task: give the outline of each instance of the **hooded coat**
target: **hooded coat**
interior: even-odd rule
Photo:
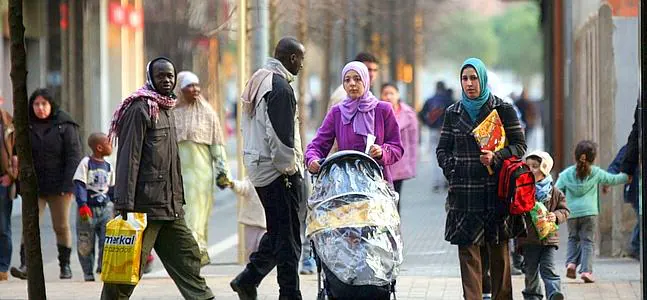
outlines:
[[[31,99],[29,106],[29,128],[33,161],[37,177],[40,197],[74,192],[75,188],[73,180],[73,176],[81,159],[82,148],[79,133],[79,126],[70,115],[60,109],[56,103],[48,100],[51,106],[51,115],[46,119],[37,119],[32,107],[35,99]]]
[[[566,194],[567,205],[571,213],[568,219],[589,216],[597,216],[599,213],[599,189],[599,185],[614,185],[623,184],[628,182],[628,177],[625,173],[617,174],[611,174],[602,169],[597,166],[592,166],[590,175],[583,180],[576,178],[576,166],[571,166],[559,174],[559,177],[555,185]]]

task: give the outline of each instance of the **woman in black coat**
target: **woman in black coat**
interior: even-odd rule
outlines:
[[[74,185],[73,176],[81,158],[81,146],[79,134],[79,125],[66,113],[59,109],[48,89],[38,89],[32,93],[29,99],[29,127],[33,161],[38,181],[38,198],[39,214],[41,218],[44,212],[45,206],[49,206],[53,226],[56,236],[61,279],[69,279],[73,276],[70,267],[70,261],[72,238],[69,224],[70,210],[73,200]],[[26,279],[26,270],[24,248],[21,244],[21,268],[11,268],[11,275],[22,279]]]
[[[490,259],[493,299],[512,299],[512,287],[510,273],[510,261],[508,257],[508,239],[514,236],[512,225],[512,219],[503,203],[497,198],[498,171],[506,158],[513,156],[522,157],[526,149],[525,138],[514,108],[489,92],[487,84],[487,71],[484,64],[478,59],[471,58],[465,61],[461,69],[462,100],[450,106],[446,111],[440,139],[437,149],[438,162],[449,183],[449,188],[446,207],[447,213],[445,239],[458,247],[462,281],[465,300],[482,299],[482,272],[481,261],[480,246],[486,246],[490,255]],[[498,152],[481,151],[471,131],[482,122],[493,110],[497,111],[504,125],[508,145]],[[493,175],[488,174],[487,165],[497,172]]]

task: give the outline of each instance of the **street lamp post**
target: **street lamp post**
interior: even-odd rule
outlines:
[[[247,76],[247,0],[239,0],[238,9],[239,18],[238,39],[238,61],[239,90],[241,95],[245,87]],[[237,177],[241,179],[244,178],[245,174],[244,166],[242,158],[243,146],[243,141],[241,129],[242,109],[242,101],[237,101],[236,127],[237,145],[237,160],[238,172]],[[238,228],[238,263],[243,264],[245,260],[244,235],[244,229],[243,225],[239,223]],[[238,195],[237,206],[237,211],[241,209],[242,198]]]

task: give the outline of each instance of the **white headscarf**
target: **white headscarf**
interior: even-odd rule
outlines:
[[[182,93],[181,89],[191,84],[198,84],[199,82],[197,75],[189,71],[178,72],[177,80],[178,84],[175,92],[178,97],[178,105],[174,110],[177,136],[178,142],[185,141],[192,141],[200,144],[213,145],[222,145],[224,140],[219,119],[217,114],[206,100],[201,94],[195,101],[191,102],[187,101]]]

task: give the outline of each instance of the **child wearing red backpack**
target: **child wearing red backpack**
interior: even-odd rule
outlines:
[[[578,143],[575,150],[576,165],[569,167],[560,174],[556,186],[565,192],[568,206],[571,212],[568,221],[568,233],[567,264],[566,277],[576,279],[576,267],[580,264],[581,279],[586,283],[593,283],[592,266],[595,231],[599,212],[598,185],[618,185],[628,183],[630,180],[627,174],[611,174],[593,164],[596,158],[597,146],[594,142],[585,140]]]
[[[545,285],[546,299],[551,300],[563,300],[564,296],[561,290],[561,282],[560,277],[556,271],[555,258],[559,244],[559,237],[557,231],[544,239],[540,239],[535,227],[530,225],[533,221],[530,214],[526,214],[526,223],[528,224],[527,237],[522,237],[518,239],[524,258],[525,288],[522,293],[525,299],[543,299],[539,278],[539,273]],[[544,204],[548,211],[548,221],[560,224],[566,221],[570,213],[566,205],[566,199],[564,195],[554,184],[550,172],[553,166],[553,159],[549,154],[543,151],[533,151],[526,156],[526,163],[534,175],[535,181],[535,201]]]

